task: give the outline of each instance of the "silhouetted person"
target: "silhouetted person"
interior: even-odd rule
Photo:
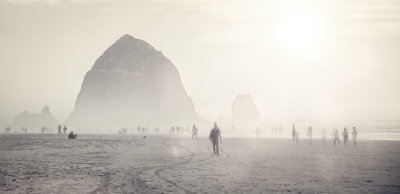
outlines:
[[[62,128],[60,124],[58,126],[58,135],[62,134],[61,133],[61,128]]]
[[[214,153],[218,155],[219,157],[219,141],[222,145],[222,141],[220,133],[220,129],[218,127],[216,122],[214,122],[214,126],[210,133],[209,138],[212,142],[213,146],[213,149]]]
[[[175,132],[175,127],[174,126],[171,128],[171,132],[173,136]]]
[[[299,138],[300,134],[296,129],[295,131],[295,137],[296,145],[300,144],[299,143]]]
[[[67,128],[64,124],[63,132],[64,130],[64,134],[66,134]]]
[[[71,131],[68,136],[69,139],[76,139],[77,135],[78,134],[74,134],[73,131]]]
[[[312,142],[312,128],[310,125],[307,131],[307,135],[309,138],[309,143],[311,146]]]
[[[41,129],[41,133],[44,134],[46,131],[46,127],[43,126]]]
[[[349,144],[348,139],[348,131],[346,127],[345,127],[342,133],[342,134],[344,141],[344,145],[347,146]]]
[[[296,134],[295,125],[293,122],[292,127],[292,140],[295,141]]]
[[[256,134],[257,140],[258,142],[260,137],[261,131],[257,126],[255,132]]]
[[[197,141],[198,130],[196,126],[194,125],[193,124],[192,131],[192,140],[195,136],[196,138]]]
[[[322,143],[324,143],[325,145],[326,141],[326,131],[324,127],[322,130]]]
[[[353,126],[352,134],[353,138],[353,143],[355,147],[356,145],[357,135],[358,133],[355,126],[354,128]]]
[[[336,128],[333,133],[334,145],[335,147],[337,141],[337,144],[339,144],[339,139],[340,135],[339,137],[339,132]]]

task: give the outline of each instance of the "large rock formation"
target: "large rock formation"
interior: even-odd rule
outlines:
[[[26,111],[14,117],[13,122],[13,127],[15,130],[19,130],[22,128],[28,128],[30,133],[31,132],[39,132],[39,130],[43,127],[44,127],[48,129],[56,129],[58,125],[57,121],[52,114],[51,114],[48,106],[46,106],[42,109],[40,114],[36,114],[28,113],[28,111]]]
[[[233,102],[232,105],[231,109],[232,113],[233,124],[236,129],[249,129],[254,130],[254,128],[258,126],[260,121],[260,114],[251,96],[246,94],[241,94],[243,95],[238,95]]]
[[[191,99],[187,94],[183,86],[177,69],[161,52],[156,50],[146,42],[128,35],[124,35],[111,46],[98,58],[90,71],[86,74],[80,91],[75,103],[75,108],[69,117],[66,122],[69,127],[76,128],[118,128],[122,126],[131,127],[140,125],[155,126],[166,126],[184,124],[193,124],[198,118]]]

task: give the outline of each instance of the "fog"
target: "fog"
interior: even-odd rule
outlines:
[[[0,92],[0,128],[10,125],[14,116],[26,110],[37,114],[46,104],[59,123],[63,123],[72,112],[85,75],[104,51],[124,34],[130,34],[147,42],[166,56],[177,69],[187,94],[191,97],[197,114],[208,121],[218,120],[228,123],[232,120],[231,105],[238,94],[250,94],[260,114],[260,122],[266,125],[287,125],[289,129],[292,122],[301,121],[306,125],[311,124],[322,125],[327,124],[340,126],[358,121],[399,120],[400,110],[400,63],[400,3],[396,1],[354,1],[247,1],[243,0],[219,1],[148,0],[144,1],[106,0],[99,1],[83,0],[2,0],[0,4]]]

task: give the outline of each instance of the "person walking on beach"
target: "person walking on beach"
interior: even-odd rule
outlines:
[[[192,133],[192,139],[193,139],[195,135],[196,139],[197,141],[198,130],[196,126],[194,125],[193,124]]]
[[[222,145],[221,133],[220,135],[220,129],[218,127],[216,122],[214,122],[214,126],[210,133],[209,138],[212,141],[214,154],[217,154],[219,157],[219,141]]]
[[[324,143],[325,145],[326,141],[326,131],[324,127],[322,130],[322,143]]]
[[[292,140],[295,141],[296,134],[295,125],[293,122],[292,127]]]
[[[299,138],[300,134],[296,129],[295,132],[295,137],[296,145],[299,145]]]
[[[58,126],[58,135],[61,135],[61,128],[62,128],[60,124]]]
[[[64,130],[64,134],[66,134],[67,128],[64,124],[63,132]]]
[[[345,127],[342,133],[342,135],[344,140],[344,144],[347,148],[348,143],[349,145],[348,138],[348,131],[346,127]]]
[[[354,128],[353,126],[352,134],[353,138],[353,143],[355,147],[356,145],[357,135],[358,133],[355,126]]]
[[[334,146],[336,146],[336,141],[338,145],[339,143],[339,131],[336,129],[335,128],[333,134],[334,142]]]
[[[312,145],[312,128],[310,125],[307,132],[307,136],[309,137],[309,145]]]
[[[261,131],[258,127],[257,127],[256,127],[255,132],[256,134],[257,140],[258,142],[260,137]]]

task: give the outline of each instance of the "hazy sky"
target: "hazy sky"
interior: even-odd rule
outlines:
[[[400,119],[400,1],[378,0],[339,0],[293,1],[240,0],[13,0],[0,0],[0,126],[9,124],[13,116],[23,111],[38,112],[45,105],[49,105],[52,112],[61,123],[72,110],[84,76],[104,50],[124,34],[130,34],[151,44],[173,62],[179,71],[185,87],[191,97],[200,116],[211,119],[221,115],[225,118],[230,119],[230,107],[236,95],[243,93],[251,94],[260,110],[262,119],[268,120],[291,120],[299,118],[321,120],[374,119]]]

